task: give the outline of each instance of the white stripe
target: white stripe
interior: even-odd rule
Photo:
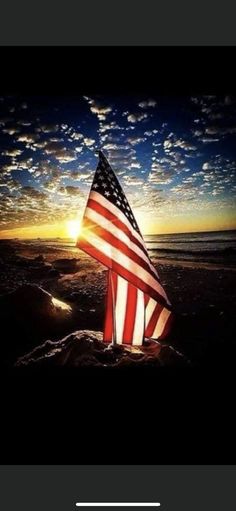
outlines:
[[[137,295],[136,314],[134,328],[133,335],[132,344],[137,345],[142,345],[143,343],[144,331],[144,319],[145,309],[144,298],[144,294],[141,290],[137,289]]]
[[[155,269],[151,263],[149,258],[145,254],[135,243],[133,243],[125,233],[111,222],[91,208],[87,207],[85,211],[84,219],[86,217],[99,225],[111,233],[119,240],[125,243],[129,249],[133,251],[147,263],[152,271],[157,275],[157,273]]]
[[[166,302],[170,305],[169,301],[164,290],[158,282],[152,275],[139,265],[133,261],[119,250],[109,244],[103,239],[88,230],[84,229],[82,233],[81,238],[87,239],[89,243],[100,251],[109,258],[117,263],[121,265],[130,272],[131,272],[138,277],[144,282],[165,298]]]
[[[117,278],[117,290],[116,294],[115,315],[115,324],[116,340],[117,344],[122,344],[123,340],[123,335],[126,313],[127,299],[128,285],[128,281],[119,276]]]
[[[161,313],[159,317],[154,331],[152,337],[156,339],[160,337],[163,332],[167,321],[171,313],[170,312],[168,309],[164,308]]]
[[[146,307],[145,314],[145,326],[147,329],[150,320],[157,304],[157,302],[152,298],[150,298]]]
[[[125,215],[121,212],[121,210],[114,205],[98,192],[92,191],[90,194],[89,199],[95,200],[97,202],[110,211],[117,217],[129,228],[132,233],[133,236],[141,243],[145,250],[147,252],[146,247],[143,239],[132,226],[132,225]]]

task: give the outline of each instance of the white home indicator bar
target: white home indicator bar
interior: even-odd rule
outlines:
[[[161,504],[158,502],[130,502],[78,502],[77,501],[76,506],[81,507],[159,507]]]

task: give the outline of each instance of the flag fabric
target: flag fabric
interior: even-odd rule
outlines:
[[[77,242],[77,247],[83,250],[108,268],[107,302],[106,307],[104,333],[104,342],[114,341],[119,344],[142,344],[145,336],[155,339],[164,338],[168,332],[172,320],[171,305],[161,283],[157,272],[150,259],[142,236],[130,206],[116,176],[102,152],[99,151],[99,162],[95,173],[82,223],[81,233]]]
[[[154,300],[135,286],[124,279],[114,272],[109,271],[108,276],[107,299],[104,330],[104,342],[112,342],[115,336],[116,344],[125,344],[142,345],[144,338],[164,339],[169,332],[172,319],[171,311]]]

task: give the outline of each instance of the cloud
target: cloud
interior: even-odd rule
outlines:
[[[90,106],[90,109],[92,113],[96,114],[99,120],[102,121],[106,120],[107,115],[112,112],[112,107],[107,105],[108,106],[106,106],[95,100],[91,98],[84,96],[84,99],[86,99]]]
[[[13,136],[14,135],[18,133],[20,133],[20,129],[18,127],[12,126],[14,127],[7,127],[2,130],[3,133],[6,134]]]
[[[144,180],[134,175],[126,175],[122,177],[125,183],[125,185],[130,186],[140,186],[144,184]]]
[[[165,140],[163,145],[165,150],[168,150],[173,147],[178,148],[184,149],[186,151],[196,151],[197,149],[198,148],[191,143],[182,139],[178,139],[172,134]]]
[[[90,138],[84,138],[84,144],[88,147],[90,147],[95,144],[95,140]]]
[[[38,134],[34,133],[23,133],[25,134],[20,134],[17,138],[18,142],[22,142],[28,144],[32,144],[38,140],[39,136]]]
[[[84,136],[82,133],[74,132],[71,134],[71,138],[74,140],[81,140],[85,137]]]
[[[81,191],[78,187],[70,186],[66,186],[64,187],[60,187],[58,191],[59,194],[64,195],[74,196],[83,195]]]
[[[144,137],[129,137],[127,140],[129,144],[132,144],[130,145],[134,146],[146,141],[147,139]]]
[[[154,162],[152,165],[152,169],[150,173],[149,172],[148,181],[152,184],[170,184],[172,181],[173,176],[175,176],[176,172],[172,169],[165,169],[160,165],[158,163]]]
[[[143,109],[148,108],[152,108],[156,107],[157,103],[156,101],[152,99],[148,99],[148,100],[140,102],[138,105],[139,107]]]
[[[57,124],[43,124],[35,130],[39,132],[48,133],[57,132],[59,129],[59,125]]]
[[[134,113],[132,114],[128,114],[127,117],[128,122],[133,123],[135,123],[140,122],[148,117],[147,113]]]
[[[15,157],[20,155],[22,154],[22,150],[14,148],[6,150],[1,153],[4,156]]]
[[[118,125],[115,121],[110,121],[112,122],[100,125],[99,130],[100,133],[103,133],[107,131],[114,130],[124,130],[124,128]]]
[[[46,199],[46,197],[47,197],[45,193],[39,191],[33,187],[31,186],[25,186],[21,188],[21,194],[34,199]]]
[[[76,160],[77,156],[76,155],[76,151],[71,149],[67,149],[63,144],[62,142],[58,141],[52,141],[52,140],[47,142],[44,146],[44,150],[45,154],[53,156],[56,159],[61,163],[67,163]]]
[[[112,143],[107,143],[109,144],[104,145],[104,150],[111,151],[123,151],[130,150],[130,146],[129,145],[125,145]]]

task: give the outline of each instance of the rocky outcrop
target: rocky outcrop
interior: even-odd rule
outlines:
[[[17,356],[25,353],[37,345],[49,335],[53,336],[60,335],[66,325],[70,323],[73,312],[72,308],[66,303],[54,297],[49,293],[40,287],[34,284],[26,284],[20,286],[15,290],[0,297],[0,318],[2,331],[8,331],[8,342],[2,342],[2,358],[8,361],[15,361]]]
[[[102,332],[86,330],[78,330],[56,342],[48,340],[36,348],[26,355],[18,359],[16,366],[20,367],[29,366],[56,366],[79,367],[126,367],[147,366],[154,367],[174,365],[186,366],[188,362],[180,353],[167,345],[163,346],[158,343],[148,342],[143,346],[139,348],[124,346],[117,346],[113,348],[102,341],[103,336]]]
[[[64,274],[68,273],[68,274],[72,273],[76,273],[78,271],[78,267],[79,259],[73,258],[60,258],[62,259],[57,259],[52,262],[53,268]]]

